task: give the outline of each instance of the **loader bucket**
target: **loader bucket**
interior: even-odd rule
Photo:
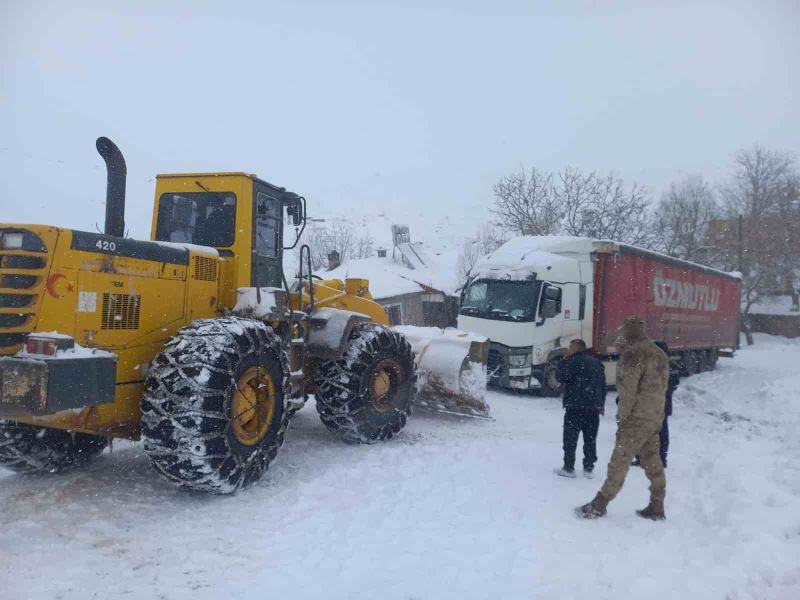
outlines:
[[[443,329],[427,327],[400,326],[393,328],[403,334],[410,343],[415,356],[418,378],[415,404],[421,408],[443,413],[482,418],[490,418],[490,410],[486,400],[486,363],[488,352],[488,339],[482,336],[450,328]]]

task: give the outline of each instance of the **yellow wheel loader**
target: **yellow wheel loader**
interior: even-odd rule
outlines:
[[[114,438],[141,439],[154,469],[183,488],[228,494],[259,480],[280,448],[291,416],[313,393],[323,425],[350,442],[371,443],[393,437],[406,425],[416,390],[416,359],[406,336],[389,328],[386,313],[371,297],[366,279],[320,280],[312,276],[308,246],[300,247],[300,273],[290,288],[282,269],[285,220],[292,222],[296,247],[306,223],[306,203],[303,197],[246,173],[207,173],[158,175],[150,242],[124,238],[126,162],[118,148],[108,138],[99,138],[96,145],[108,168],[104,234],[39,225],[0,224],[0,466],[22,473],[61,471],[88,462]],[[485,344],[473,343],[465,349],[472,361],[485,362]]]

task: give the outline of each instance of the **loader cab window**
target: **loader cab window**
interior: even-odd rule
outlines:
[[[256,251],[259,255],[271,257],[277,257],[278,253],[280,228],[281,222],[281,205],[279,201],[262,192],[257,192],[256,215],[256,238],[255,243]]]
[[[227,247],[233,244],[235,235],[236,197],[233,192],[189,192],[187,193],[166,193],[161,196],[159,203],[158,220],[156,230],[156,241],[181,242],[210,247]]]
[[[278,287],[283,286],[282,257],[282,199],[281,192],[259,181],[254,181],[254,200],[253,213],[252,266],[251,285],[261,287],[265,286]]]

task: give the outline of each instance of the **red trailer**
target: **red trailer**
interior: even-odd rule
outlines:
[[[511,239],[473,267],[471,280],[464,292],[458,322],[459,329],[478,333],[490,339],[488,362],[492,384],[513,389],[542,389],[545,394],[557,396],[562,388],[556,374],[559,359],[566,353],[570,340],[581,338],[605,362],[609,383],[615,384],[616,344],[624,318],[638,314],[645,319],[649,338],[669,344],[671,356],[682,365],[686,375],[714,368],[718,357],[736,348],[739,328],[740,280],[734,275],[617,242],[565,236],[525,236]]]
[[[740,279],[734,275],[689,262],[618,243],[601,244],[596,245],[594,254],[596,258],[594,296],[593,347],[598,354],[609,356],[616,352],[615,344],[623,319],[635,313],[646,319],[648,336],[652,339],[666,342],[672,353],[681,354],[687,374],[713,368],[720,351],[737,348],[740,316]]]

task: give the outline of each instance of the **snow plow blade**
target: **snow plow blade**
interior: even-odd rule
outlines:
[[[417,366],[418,379],[415,405],[421,408],[446,414],[490,419],[490,408],[486,401],[486,363],[488,352],[488,338],[452,328],[441,329],[432,327],[397,326],[393,328],[403,334],[412,346]]]

